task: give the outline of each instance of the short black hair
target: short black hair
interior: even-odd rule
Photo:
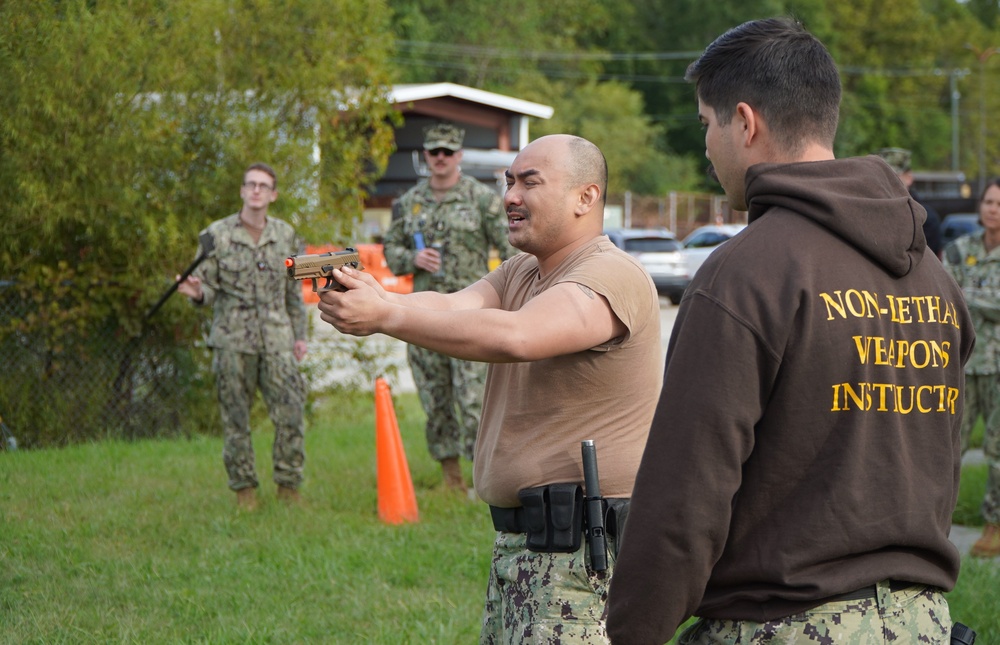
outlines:
[[[762,115],[777,142],[789,152],[798,152],[811,140],[832,148],[838,124],[841,95],[841,81],[836,65],[826,48],[797,21],[786,16],[747,22],[728,31],[716,39],[688,69],[685,78],[696,83],[698,99],[714,110],[720,125],[731,122],[737,103],[745,102]]]

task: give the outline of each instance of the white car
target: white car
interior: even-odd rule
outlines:
[[[640,262],[650,275],[658,292],[668,297],[673,304],[678,304],[689,279],[685,259],[681,253],[681,243],[666,229],[626,229],[616,228],[603,231],[614,244],[632,255]]]
[[[689,278],[693,278],[704,261],[716,248],[743,230],[747,226],[743,224],[724,224],[722,225],[709,225],[700,227],[691,232],[683,241],[683,248],[681,252],[684,257]]]

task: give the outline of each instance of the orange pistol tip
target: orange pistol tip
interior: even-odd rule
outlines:
[[[287,257],[285,261],[285,265],[288,269],[289,268],[293,267],[295,263],[294,259],[290,257]]]

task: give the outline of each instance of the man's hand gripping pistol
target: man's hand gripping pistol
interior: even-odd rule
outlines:
[[[333,276],[333,270],[346,266],[363,271],[358,252],[351,247],[344,250],[319,254],[310,254],[290,256],[285,261],[288,276],[296,280],[311,279],[313,292],[322,293],[329,291],[345,291],[345,287],[335,280]],[[326,282],[322,287],[318,287],[317,282],[318,278],[325,278]]]

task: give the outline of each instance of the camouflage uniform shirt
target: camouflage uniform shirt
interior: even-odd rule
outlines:
[[[306,339],[306,314],[300,283],[288,279],[284,263],[285,258],[300,252],[301,244],[292,226],[270,216],[257,244],[243,224],[238,213],[212,223],[206,230],[214,237],[215,250],[194,272],[201,279],[204,298],[200,304],[213,306],[213,321],[208,343],[210,347],[248,353],[272,353],[292,350],[294,341]]]
[[[452,187],[440,202],[436,200],[428,181],[424,179],[401,196],[394,210],[393,221],[384,238],[384,252],[388,266],[397,275],[414,273],[414,291],[428,290],[449,293],[461,290],[479,279],[488,272],[488,255],[490,245],[498,250],[501,258],[505,259],[515,253],[507,241],[508,223],[499,194],[473,178],[462,175],[456,185]],[[414,258],[418,251],[414,239],[414,233],[422,233],[426,247],[441,245],[443,267],[440,276],[418,269],[414,265]]]
[[[1000,247],[986,252],[983,231],[960,237],[947,246],[944,255],[944,265],[962,288],[976,333],[976,342],[973,354],[965,368],[966,374],[983,375],[1000,373]]]

